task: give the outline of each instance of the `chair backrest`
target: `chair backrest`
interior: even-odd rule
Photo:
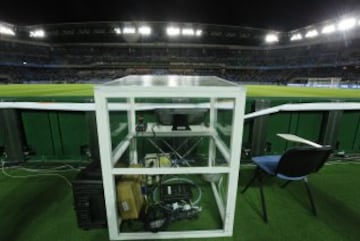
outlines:
[[[318,148],[305,146],[307,147],[295,147],[288,150],[284,153],[280,159],[279,163],[277,167],[276,174],[280,174],[291,177],[296,177],[305,176],[311,173],[316,172],[320,169],[328,158],[332,151],[331,147],[322,147]]]

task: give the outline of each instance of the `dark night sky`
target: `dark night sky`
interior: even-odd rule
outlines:
[[[103,1],[90,0],[86,1],[66,0],[59,1],[55,0],[43,2],[35,1],[6,0],[0,2],[0,20],[11,23],[27,25],[47,23],[79,22],[90,21],[172,21],[223,24],[265,28],[284,31],[304,26],[331,18],[356,10],[360,10],[360,0],[276,0],[260,1],[254,0],[250,1],[240,0],[231,1],[223,0],[209,0],[205,1],[201,0],[170,0],[166,1],[152,0],[132,0]]]

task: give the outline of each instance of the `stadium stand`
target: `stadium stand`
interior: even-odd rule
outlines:
[[[13,82],[17,83],[28,82],[91,82],[104,81],[130,74],[184,74],[217,75],[235,81],[246,83],[267,83],[284,84],[296,78],[315,77],[336,77],[350,83],[358,83],[359,79],[360,53],[359,28],[344,38],[341,34],[331,37],[297,43],[286,41],[276,45],[266,45],[261,40],[267,31],[262,29],[245,28],[228,26],[190,24],[202,31],[200,36],[170,38],[159,30],[165,28],[166,23],[151,23],[156,30],[151,35],[146,37],[138,35],[132,37],[123,35],[118,36],[113,32],[114,26],[130,23],[104,23],[65,24],[36,26],[18,26],[19,35],[13,36],[5,36],[0,34],[0,69],[2,77],[1,82]],[[47,38],[39,39],[30,38],[27,33],[32,29],[41,27],[46,30]],[[279,33],[283,40],[290,33]]]

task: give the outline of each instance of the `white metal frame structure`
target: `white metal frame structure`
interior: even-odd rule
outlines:
[[[95,87],[95,105],[103,181],[109,236],[111,240],[157,239],[178,238],[196,238],[232,236],[233,230],[238,179],[240,164],[244,114],[246,92],[244,88],[231,82],[212,76],[176,76],[172,75],[160,76],[135,76],[121,78]],[[171,231],[165,231],[156,233],[146,232],[120,232],[121,220],[118,214],[117,208],[115,176],[127,174],[153,175],[176,174],[212,174],[226,174],[228,181],[225,199],[221,195],[218,185],[211,183],[211,188],[223,222],[223,229]],[[130,162],[137,163],[136,134],[136,111],[141,108],[141,104],[136,102],[136,98],[205,98],[209,100],[209,126],[192,126],[190,131],[173,131],[169,128],[160,126],[156,135],[173,137],[202,136],[209,136],[208,166],[195,167],[159,168],[123,168],[115,167],[116,161],[129,149]],[[120,98],[126,100],[128,125],[128,136],[119,143],[112,143],[109,110],[109,98]],[[230,142],[230,147],[227,146],[217,132],[216,124],[217,120],[217,105],[222,102],[218,99],[232,100],[232,124]],[[227,162],[226,166],[214,165],[217,149]],[[112,150],[112,144],[116,144],[116,148]],[[143,136],[152,134],[144,132]]]

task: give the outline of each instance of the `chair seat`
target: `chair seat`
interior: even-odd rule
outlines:
[[[276,170],[281,157],[281,155],[268,155],[264,156],[260,156],[254,157],[252,159],[256,164],[259,167],[268,174],[271,175],[275,176],[275,175],[279,178],[287,180],[294,180],[294,181],[303,179],[307,176],[291,177],[287,176],[277,173],[279,174],[276,174]]]

